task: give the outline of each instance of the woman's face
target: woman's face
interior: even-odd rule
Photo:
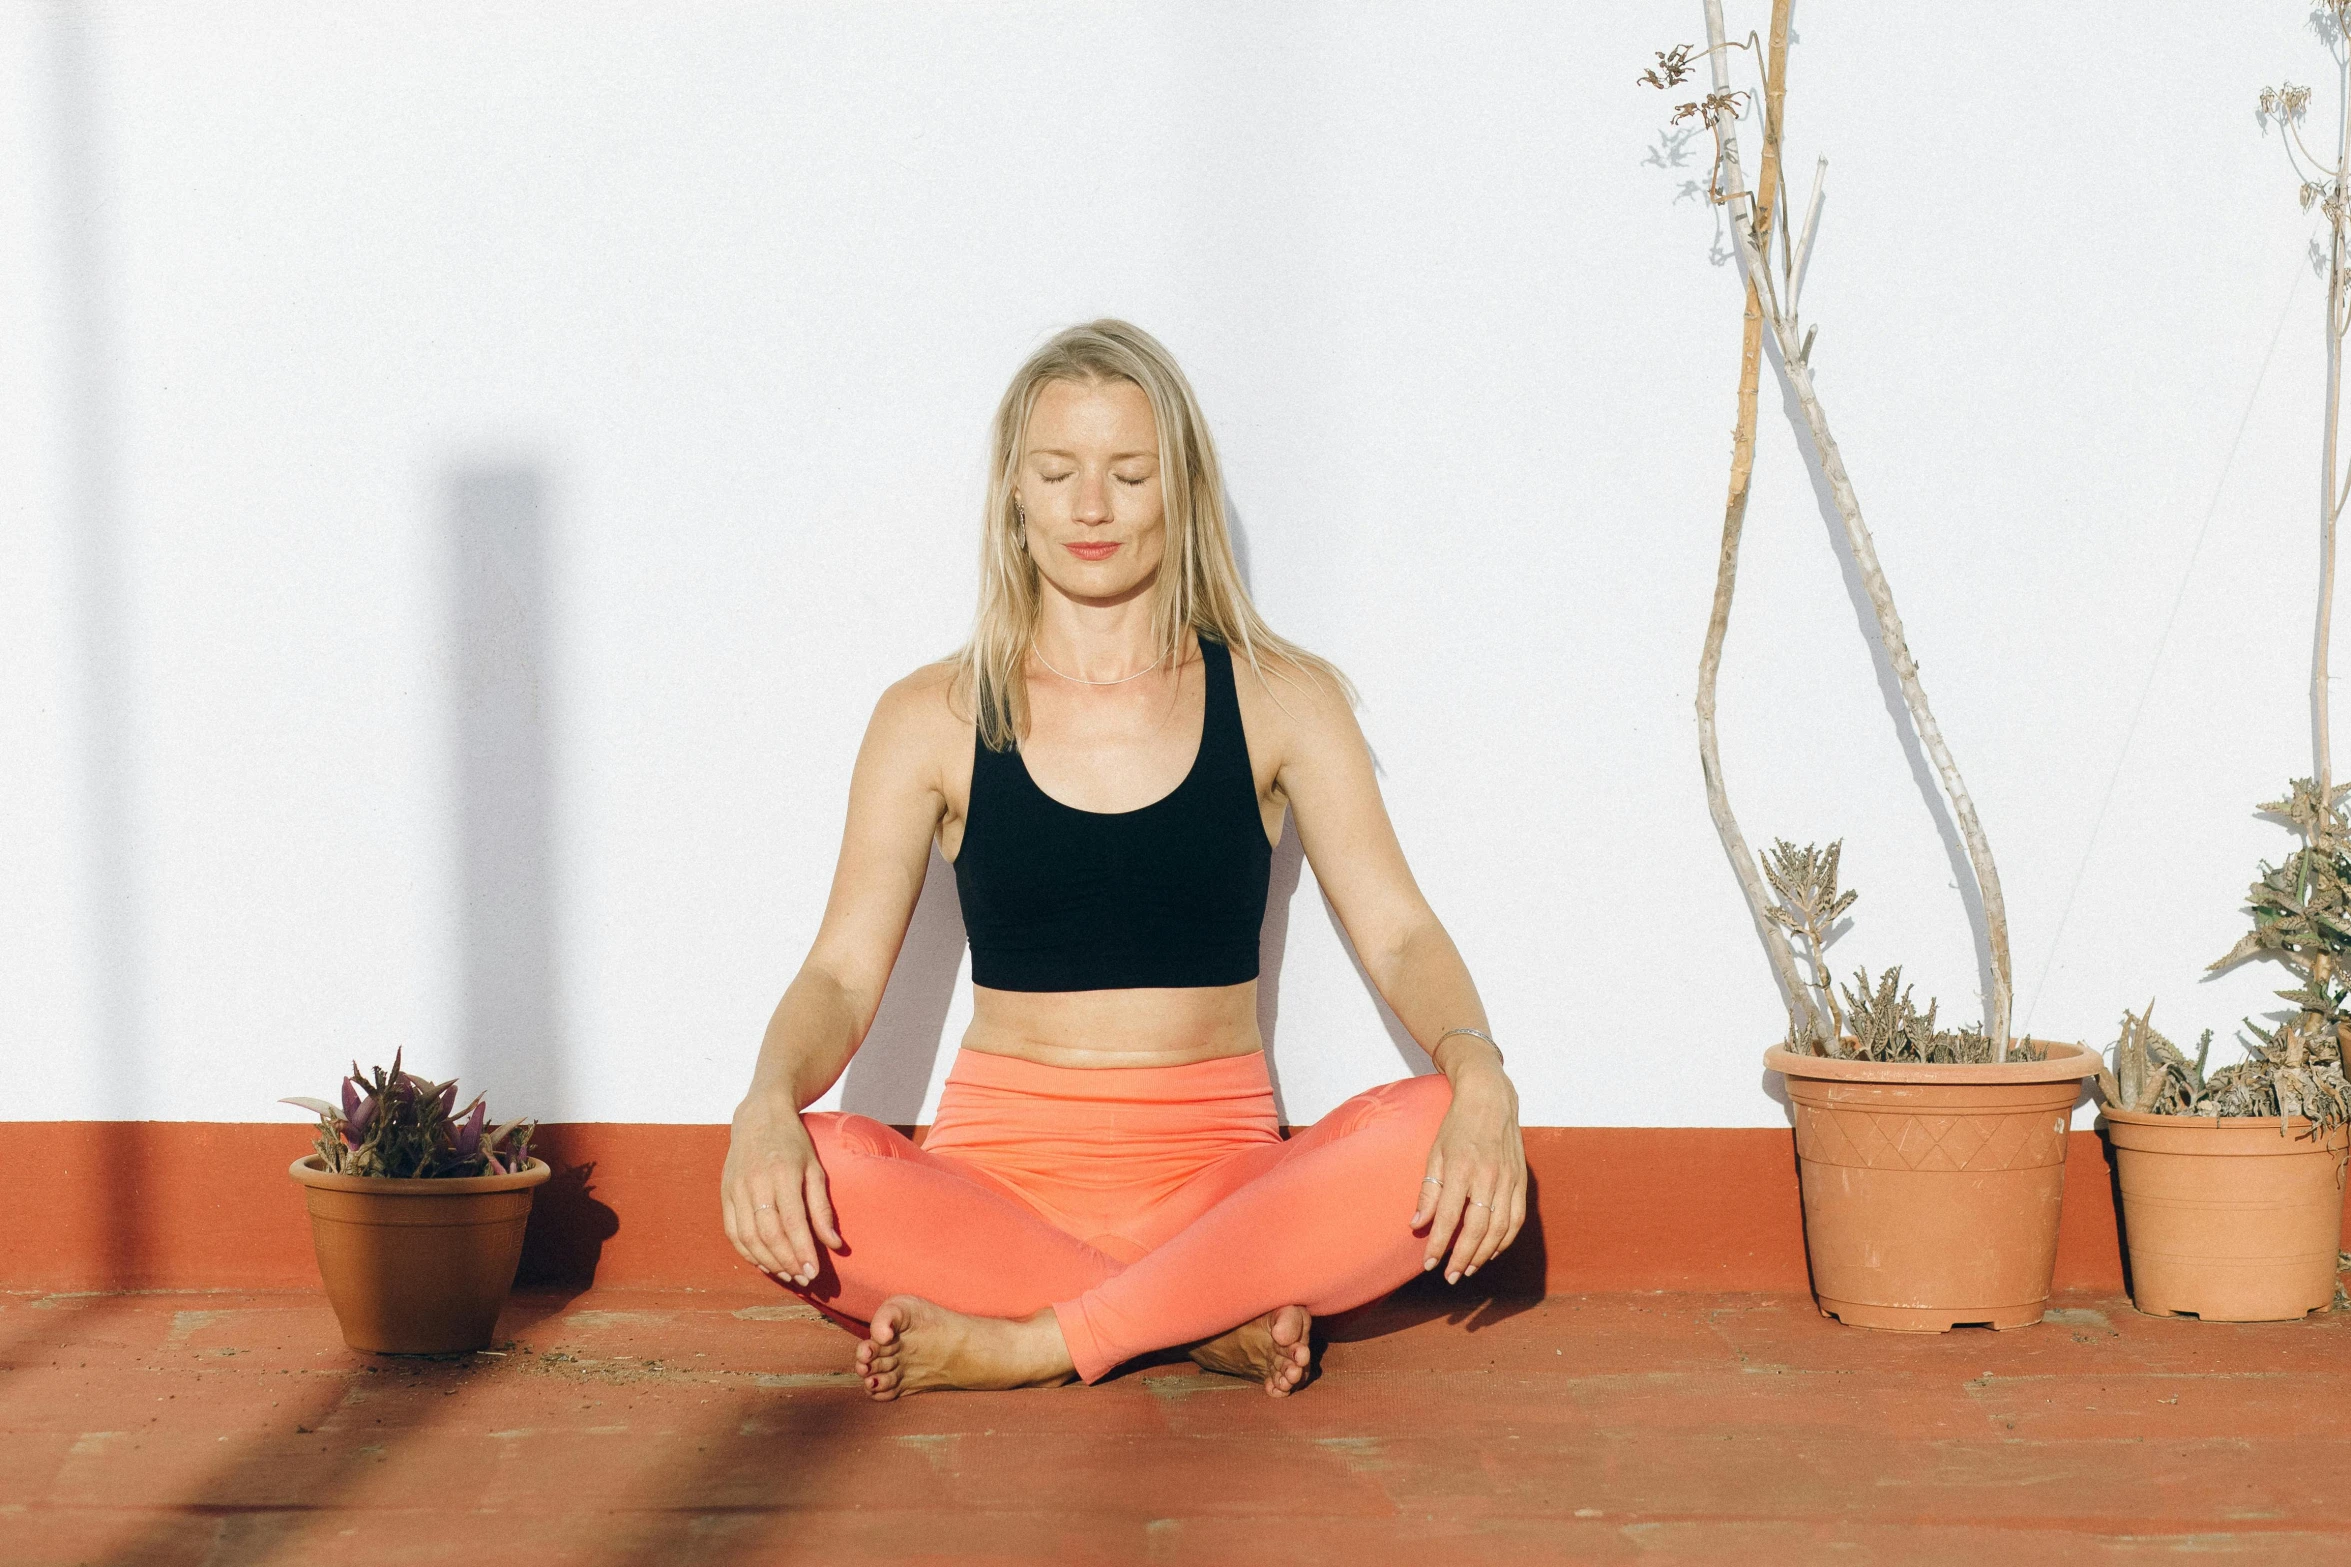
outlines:
[[[1133,382],[1109,380],[1097,382],[1051,381],[1041,391],[1032,410],[1015,491],[1025,512],[1027,547],[1044,580],[1069,598],[1097,602],[1127,599],[1152,586],[1164,554],[1165,534],[1156,427],[1147,395]]]

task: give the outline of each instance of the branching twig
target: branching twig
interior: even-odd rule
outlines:
[[[1763,308],[1753,281],[1747,283],[1739,387],[1731,469],[1723,521],[1715,592],[1701,656],[1696,698],[1701,764],[1710,815],[1748,906],[1791,1015],[1791,1040],[1797,1047],[1834,1055],[1840,1031],[1831,994],[1827,1011],[1815,1004],[1816,987],[1799,978],[1785,932],[1757,873],[1756,862],[1729,803],[1722,773],[1716,715],[1719,674],[1736,583],[1739,548],[1754,465]],[[1776,57],[1766,71],[1783,70],[1786,17],[1791,0],[1775,0],[1773,30]],[[1759,209],[1767,226],[1777,182],[1776,161],[1767,161]],[[1722,50],[1709,51],[1717,99],[1729,91]],[[1659,56],[1660,64],[1679,68],[1670,81],[1677,84],[1686,72],[1689,45]],[[1718,132],[1714,178],[1719,181],[1723,164]],[[1816,981],[1825,986],[1825,976],[1816,968]]]
[[[2011,1003],[2011,983],[2005,907],[1991,851],[1972,802],[1926,700],[1888,584],[1805,361],[1800,323],[1776,296],[1751,209],[1740,200],[1742,177],[1734,118],[1718,110],[1713,117],[1728,182],[1728,217],[1750,284],[1757,284],[1767,320],[1780,349],[1780,370],[1801,407],[1855,563],[1876,616],[1880,639],[1922,745],[1934,764],[1962,834],[1982,902],[1993,984],[1987,1021],[1994,1059],[2006,1060]],[[1710,51],[1724,48],[1720,0],[1705,0]]]

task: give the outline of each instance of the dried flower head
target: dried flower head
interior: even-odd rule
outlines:
[[[2299,121],[2306,109],[2311,95],[2311,88],[2287,82],[2277,87],[2265,87],[2258,98],[2259,112],[2264,119],[2273,119],[2281,123]]]
[[[1690,56],[1694,46],[1689,44],[1681,44],[1668,51],[1656,52],[1657,66],[1643,71],[1636,83],[1662,89],[1679,85],[1691,75]]]
[[[1702,117],[1711,125],[1720,114],[1736,119],[1743,115],[1748,93],[1741,91],[1718,91],[1709,93],[1702,101],[1684,103],[1676,107],[1668,123],[1678,124],[1691,117]]]

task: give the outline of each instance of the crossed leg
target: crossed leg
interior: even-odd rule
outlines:
[[[1145,1214],[1132,1237],[1147,1253],[1128,1265],[1054,1227],[978,1167],[932,1154],[864,1116],[813,1114],[806,1118],[826,1171],[844,1242],[804,1293],[871,1326],[857,1363],[876,1397],[945,1386],[1004,1387],[1098,1378],[1137,1353],[1198,1342],[1214,1370],[1268,1365],[1268,1391],[1287,1392],[1305,1372],[1307,1319],[1372,1301],[1419,1273],[1423,1241],[1408,1226],[1425,1160],[1451,1093],[1441,1076],[1395,1082],[1356,1096],[1298,1136],[1214,1163],[1159,1207],[1181,1227],[1167,1234]]]

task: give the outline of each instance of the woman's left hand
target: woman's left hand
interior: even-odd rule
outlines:
[[[1464,1067],[1452,1084],[1452,1101],[1434,1139],[1411,1228],[1430,1227],[1424,1271],[1435,1267],[1451,1245],[1444,1271],[1448,1283],[1457,1283],[1511,1244],[1525,1223],[1527,1176],[1515,1089],[1498,1064],[1479,1063]]]

